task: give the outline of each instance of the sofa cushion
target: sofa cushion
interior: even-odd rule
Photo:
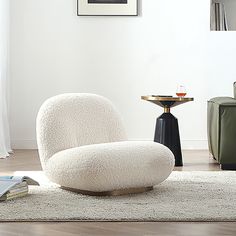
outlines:
[[[47,161],[45,171],[50,180],[64,187],[90,191],[99,192],[130,188],[153,186],[162,182],[169,176],[173,169],[174,165],[174,157],[171,151],[166,147],[159,143],[144,141],[126,141],[122,142],[116,142],[81,146],[61,151],[55,154]]]

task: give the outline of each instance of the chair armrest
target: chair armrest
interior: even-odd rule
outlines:
[[[217,161],[221,164],[232,164],[236,163],[235,152],[236,154],[236,128],[235,124],[236,118],[236,99],[229,97],[216,97],[209,100],[207,106],[207,129],[209,149]]]
[[[231,97],[216,97],[211,99],[207,102],[218,104],[216,105],[223,106],[236,106],[236,99],[235,99]]]
[[[236,98],[236,82],[234,82],[233,85],[234,94],[234,98]]]

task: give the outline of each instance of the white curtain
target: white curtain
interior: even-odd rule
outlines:
[[[223,3],[215,2],[213,1],[211,5],[211,30],[216,31],[228,31],[228,26],[226,14],[225,8]]]
[[[8,114],[7,107],[7,98],[8,90],[7,92],[8,76],[8,62],[9,56],[8,58],[9,34],[9,0],[0,0],[0,158],[5,158],[10,155],[8,154],[11,152],[9,132],[9,126],[7,112]]]

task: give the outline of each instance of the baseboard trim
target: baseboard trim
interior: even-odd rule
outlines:
[[[208,141],[206,140],[181,140],[181,145],[182,149],[189,150],[187,149],[191,150],[193,149],[195,150],[208,149]]]
[[[37,149],[37,144],[36,140],[11,140],[11,145],[12,149]]]
[[[197,150],[208,149],[208,144],[207,140],[181,140],[181,143],[182,149],[189,150]],[[13,140],[11,141],[12,149],[37,149],[37,144],[36,140]],[[147,141],[151,141],[149,140],[144,140]],[[143,139],[142,141],[144,141]]]

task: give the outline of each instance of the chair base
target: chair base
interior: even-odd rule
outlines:
[[[62,189],[78,193],[85,195],[96,196],[117,196],[129,194],[133,194],[142,193],[153,190],[153,186],[145,187],[135,188],[131,188],[116,190],[110,191],[96,192],[84,190],[82,190],[71,188],[61,186]]]
[[[236,170],[236,164],[221,164],[221,169],[224,170]]]

